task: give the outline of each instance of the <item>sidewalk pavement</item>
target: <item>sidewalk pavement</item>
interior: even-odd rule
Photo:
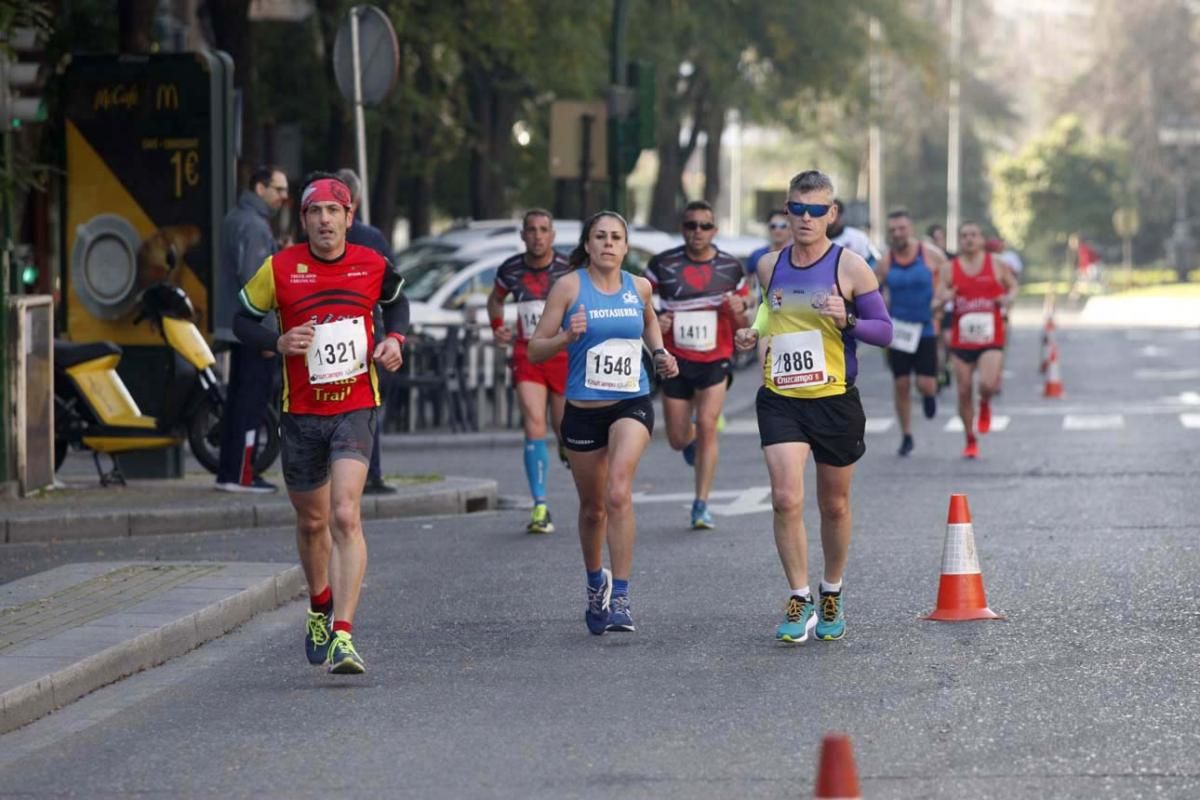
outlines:
[[[0,735],[25,725],[103,686],[183,654],[226,633],[259,613],[276,608],[301,594],[305,585],[301,567],[278,564],[240,563],[109,562],[66,565],[0,586]]]
[[[286,493],[247,495],[215,492],[211,475],[202,472],[175,479],[129,480],[126,486],[101,487],[95,474],[78,469],[59,471],[64,487],[30,498],[0,498],[0,543],[49,542],[70,539],[104,538],[293,525],[294,512]],[[362,519],[396,518],[427,515],[469,513],[497,508],[497,481],[490,479],[455,477],[419,476],[412,478],[387,478],[397,488],[396,494],[363,496]]]

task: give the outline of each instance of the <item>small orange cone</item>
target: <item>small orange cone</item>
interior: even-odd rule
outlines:
[[[1046,398],[1062,398],[1065,394],[1060,372],[1058,348],[1052,341],[1050,345],[1043,395]]]
[[[862,796],[859,785],[850,738],[843,734],[827,734],[822,739],[814,796],[815,800],[861,800]]]
[[[1045,374],[1049,366],[1050,351],[1054,344],[1054,337],[1055,327],[1053,316],[1049,315],[1046,319],[1041,341],[1041,350],[1039,362],[1039,374]]]
[[[1004,619],[1002,615],[997,614],[988,608],[974,538],[970,512],[965,494],[953,494],[951,498],[948,512],[947,527],[936,608],[922,619],[938,621],[958,621]]]

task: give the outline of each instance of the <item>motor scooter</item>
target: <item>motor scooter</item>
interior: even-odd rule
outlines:
[[[61,467],[69,448],[91,450],[102,485],[126,483],[115,455],[135,450],[150,450],[178,446],[186,437],[193,455],[204,468],[215,474],[218,468],[222,418],[225,405],[224,387],[215,371],[215,355],[194,322],[194,308],[182,288],[162,282],[146,288],[139,301],[140,310],[134,324],[147,320],[175,352],[173,373],[165,388],[164,415],[157,418],[143,414],[116,370],[123,350],[112,342],[73,343],[57,339],[54,344],[55,395],[55,469]],[[279,452],[278,412],[269,405],[258,428],[253,463],[254,474],[260,474],[272,465]],[[106,471],[101,465],[101,453],[111,458],[111,467]]]

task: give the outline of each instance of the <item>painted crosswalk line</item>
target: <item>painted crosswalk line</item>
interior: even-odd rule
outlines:
[[[1006,430],[1010,422],[1010,417],[1005,415],[993,415],[992,418],[990,432],[1000,432]],[[948,421],[943,429],[945,432],[954,433],[962,433],[964,429],[962,421],[959,417],[955,416]]]
[[[1200,414],[1196,413],[1183,413],[1179,415],[1180,421],[1185,428],[1192,429],[1200,429]]]
[[[1117,414],[1069,414],[1063,417],[1062,430],[1075,431],[1114,430],[1123,429],[1125,425],[1123,415]]]

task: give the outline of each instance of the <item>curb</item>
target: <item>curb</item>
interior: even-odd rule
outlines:
[[[294,511],[285,497],[251,503],[224,504],[217,501],[212,502],[181,507],[87,512],[67,509],[59,513],[15,514],[0,522],[2,530],[1,542],[10,544],[100,538],[112,538],[270,527],[292,524],[295,520]],[[451,477],[426,489],[398,495],[364,496],[361,507],[362,520],[389,519],[418,516],[472,513],[497,508],[498,483],[494,480],[455,478]]]
[[[302,593],[306,585],[301,566],[292,566],[270,578],[182,618],[103,650],[69,666],[0,694],[0,735],[29,723],[101,687],[184,654],[246,622],[257,614],[276,608]]]

